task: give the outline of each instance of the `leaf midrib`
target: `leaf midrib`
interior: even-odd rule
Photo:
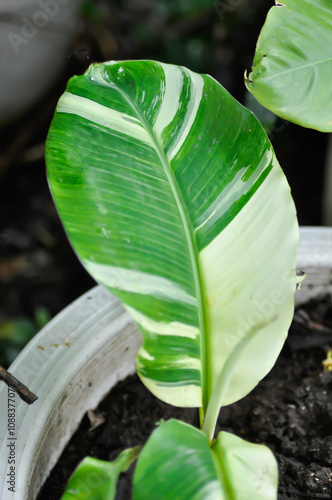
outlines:
[[[263,78],[265,77],[260,78],[260,82],[269,80],[269,79],[279,77],[291,72],[298,71],[305,69],[305,68],[315,66],[319,64],[330,62],[332,62],[332,57],[328,58],[320,61],[311,63],[296,67],[297,68],[291,68],[282,72],[276,73],[267,77]],[[264,58],[262,58],[260,62],[264,60]],[[260,63],[257,63],[256,68]],[[253,78],[255,78],[254,75]]]
[[[236,497],[233,486],[230,479],[229,468],[227,465],[227,453],[224,452],[223,446],[221,443],[220,452],[220,458],[215,448],[215,442],[210,448],[216,473],[221,485],[224,489],[224,491],[227,495],[227,500],[236,500]],[[219,440],[217,437],[215,441]]]
[[[207,338],[206,333],[207,328],[205,320],[206,316],[203,299],[203,283],[199,266],[199,258],[196,246],[194,243],[194,238],[189,219],[184,209],[185,205],[180,191],[178,187],[168,160],[163,148],[149,123],[135,102],[120,88],[112,82],[110,83],[122,96],[134,111],[143,125],[149,135],[163,167],[172,190],[182,222],[188,245],[191,258],[198,308],[198,312],[201,352],[201,364],[202,362],[201,377],[202,403],[204,414],[206,411],[208,403],[207,399],[208,395],[208,381],[206,356],[207,348],[205,344]]]

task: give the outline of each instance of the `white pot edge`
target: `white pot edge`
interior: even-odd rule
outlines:
[[[304,303],[313,298],[318,298],[327,294],[332,294],[332,227],[300,227],[300,243],[298,249],[297,268],[305,271],[306,277],[301,286],[300,290],[295,293],[295,302],[296,306]]]
[[[0,388],[0,403],[5,410],[0,413],[0,499],[5,500],[34,500],[48,475],[87,410],[94,408],[116,383],[135,371],[135,356],[141,342],[140,334],[128,314],[116,299],[101,286],[97,286],[72,303],[43,328],[25,348],[8,370],[40,397],[33,405],[28,405],[15,396],[16,439],[15,444],[15,493],[8,490],[7,477],[9,470],[8,458],[10,449],[7,445],[13,441],[7,433],[7,417],[8,389],[3,383]],[[298,252],[298,268],[305,270],[307,275],[300,291],[296,292],[295,302],[298,306],[311,298],[332,292],[332,228],[302,227],[301,240]]]
[[[1,383],[0,400],[3,410],[0,415],[0,436],[3,437],[0,447],[0,499],[5,500],[34,500],[44,482],[87,410],[95,408],[103,398],[116,383],[135,371],[135,357],[141,342],[141,337],[133,321],[118,300],[102,287],[97,286],[72,303],[59,314],[31,340],[9,368],[10,372],[26,385],[38,396],[38,400],[30,406],[15,396],[16,441],[9,437],[7,430],[7,411],[8,387]],[[8,458],[10,449],[6,446],[12,441],[15,445],[15,492],[9,491],[7,482],[9,470]]]

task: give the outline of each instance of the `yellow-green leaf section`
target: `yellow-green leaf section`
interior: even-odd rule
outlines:
[[[84,75],[72,78],[58,104],[48,136],[46,157],[50,187],[69,238],[80,259],[90,273],[122,300],[136,321],[143,335],[143,345],[137,356],[137,372],[149,389],[160,398],[174,405],[203,407],[205,411],[218,375],[235,347],[248,332],[262,324],[263,328],[259,339],[238,366],[224,400],[226,405],[244,396],[272,367],[285,339],[292,316],[298,229],[295,211],[288,184],[277,162],[271,145],[257,119],[237,102],[210,76],[196,74],[185,68],[151,61],[126,61],[92,65]]]

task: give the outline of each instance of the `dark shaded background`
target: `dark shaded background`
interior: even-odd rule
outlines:
[[[67,241],[48,190],[43,157],[45,139],[55,106],[70,76],[84,72],[90,63],[112,59],[153,59],[187,66],[192,70],[212,75],[236,98],[243,104],[246,92],[243,81],[244,69],[250,69],[258,36],[272,2],[265,0],[228,0],[214,2],[210,0],[91,0],[85,3],[75,39],[64,62],[64,68],[48,95],[41,96],[37,106],[1,131],[0,168],[0,363],[5,366],[12,361],[26,341],[51,317],[94,284],[78,261]],[[278,157],[291,186],[301,225],[321,225],[321,200],[323,172],[327,136],[277,119],[270,135]]]

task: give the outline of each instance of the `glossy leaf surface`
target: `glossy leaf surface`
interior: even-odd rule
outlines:
[[[118,479],[121,473],[126,471],[137,458],[139,454],[140,448],[136,447],[130,449],[124,450],[115,461],[109,462],[89,457],[85,458],[79,465],[69,480],[64,494],[60,500],[114,500],[116,493]]]
[[[207,436],[201,431],[180,421],[171,420],[154,431],[141,453],[136,468],[134,477],[133,500],[154,500],[158,498],[165,500],[277,500],[277,464],[270,450],[264,446],[249,443],[229,433],[221,432],[211,449]]]
[[[206,408],[219,373],[236,346],[251,329],[263,324],[262,332],[242,357],[224,400],[227,405],[248,393],[272,367],[285,339],[292,316],[298,230],[295,211],[287,182],[277,162],[271,145],[256,118],[236,101],[211,77],[194,73],[185,68],[149,61],[129,61],[92,65],[85,75],[72,78],[57,107],[47,141],[47,161],[50,186],[63,223],[76,252],[89,272],[123,301],[140,328],[144,341],[137,358],[137,371],[147,387],[161,399],[177,406],[194,406]]]
[[[281,117],[306,127],[314,128],[325,132],[332,131],[332,87],[331,83],[332,73],[332,0],[282,0],[270,10],[258,40],[252,71],[246,81],[246,86],[261,104]]]

